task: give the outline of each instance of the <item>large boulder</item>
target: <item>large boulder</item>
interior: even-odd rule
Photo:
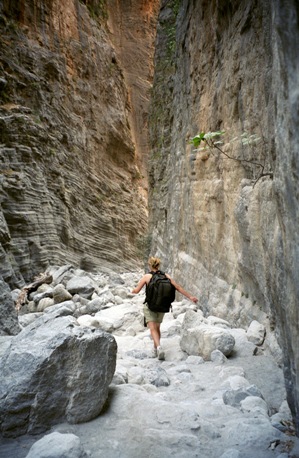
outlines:
[[[181,349],[189,355],[201,356],[206,360],[211,360],[211,353],[215,350],[221,351],[225,356],[229,356],[232,352],[235,344],[235,340],[228,330],[221,327],[209,325],[201,322],[201,318],[197,317],[196,312],[190,311],[186,313],[181,330],[181,338],[180,343]]]
[[[120,335],[126,333],[129,328],[133,328],[134,332],[138,332],[144,329],[143,315],[139,307],[136,307],[136,304],[132,303],[124,303],[105,309],[101,310],[95,314],[95,318],[99,321],[100,327],[108,331],[114,331],[115,335]]]
[[[16,437],[26,433],[34,434],[43,432],[56,423],[67,421],[71,423],[85,422],[94,418],[100,413],[108,395],[108,388],[114,374],[116,362],[117,345],[114,337],[98,329],[82,328],[72,316],[57,316],[58,312],[54,308],[52,313],[47,313],[25,328],[17,336],[13,338],[10,346],[0,359],[1,372],[0,377],[0,428],[4,436]]]

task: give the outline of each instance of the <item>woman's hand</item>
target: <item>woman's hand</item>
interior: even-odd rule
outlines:
[[[190,298],[189,299],[196,304],[198,302],[198,298],[194,297],[195,296],[190,296]]]

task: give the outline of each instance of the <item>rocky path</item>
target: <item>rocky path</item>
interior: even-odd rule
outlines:
[[[282,372],[271,357],[264,354],[263,349],[248,341],[245,330],[232,328],[222,321],[221,326],[228,328],[235,339],[234,352],[227,358],[216,352],[213,357],[214,361],[205,361],[199,356],[189,356],[180,348],[180,334],[186,310],[195,306],[185,301],[174,304],[174,312],[167,315],[162,325],[162,344],[165,350],[165,362],[151,356],[153,344],[148,330],[143,327],[142,312],[143,295],[134,296],[129,293],[136,281],[137,275],[122,275],[123,285],[110,284],[106,291],[113,302],[95,313],[81,315],[77,320],[83,324],[100,325],[115,336],[118,346],[117,366],[107,402],[100,416],[91,422],[76,425],[58,424],[49,432],[72,433],[79,437],[86,456],[94,458],[137,458],[164,457],[181,458],[185,457],[220,458],[294,458],[299,456],[298,440],[290,434],[290,413],[285,400],[285,392]],[[0,446],[0,457],[25,458],[31,446],[40,436],[22,436],[16,439],[4,439]],[[84,456],[73,452],[71,456]]]

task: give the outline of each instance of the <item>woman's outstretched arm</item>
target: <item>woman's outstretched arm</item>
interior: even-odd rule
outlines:
[[[190,300],[195,303],[197,303],[199,299],[189,293],[177,283],[168,275],[167,276],[171,281],[171,282],[178,292],[182,294]]]

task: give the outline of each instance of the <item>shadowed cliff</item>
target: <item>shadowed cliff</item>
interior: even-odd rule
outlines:
[[[299,295],[297,275],[299,267],[298,246],[298,174],[298,102],[298,7],[295,2],[234,1],[230,2],[180,1],[169,2],[163,1],[160,12],[155,61],[155,74],[150,127],[152,154],[149,178],[150,188],[150,232],[152,236],[152,251],[160,255],[175,276],[182,277],[200,298],[200,306],[208,312],[246,327],[253,318],[263,322],[267,329],[266,347],[284,367],[289,402],[298,426],[299,359],[298,354],[298,301]],[[190,139],[201,132],[213,131],[224,130],[222,150],[237,160],[232,160],[216,149],[201,151],[190,144]],[[242,143],[242,134],[256,136],[261,140],[253,145]],[[252,163],[261,163],[267,175],[260,178],[262,167]]]
[[[12,288],[20,286],[49,265],[69,262],[88,270],[96,268],[132,268],[140,266],[147,220],[146,184],[141,172],[142,156],[131,127],[139,121],[129,96],[130,84],[126,83],[122,64],[118,56],[122,53],[113,46],[114,37],[107,25],[108,11],[104,2],[82,2],[75,0],[64,2],[39,2],[31,1],[0,2],[1,49],[0,62],[0,122],[1,140],[0,188],[1,196],[0,255],[1,263],[0,274]],[[144,16],[143,24],[147,52],[135,57],[135,76],[146,80],[143,92],[143,113],[147,113],[147,101],[150,84],[154,34],[155,12],[150,9]]]

